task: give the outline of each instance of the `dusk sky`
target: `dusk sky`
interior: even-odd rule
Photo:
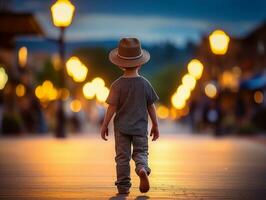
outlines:
[[[198,42],[202,35],[208,33],[214,29],[219,28],[223,29],[232,36],[243,36],[259,24],[266,20],[266,0],[187,0],[183,1],[167,0],[162,1],[156,0],[136,0],[132,1],[118,0],[71,0],[76,7],[76,11],[73,23],[67,30],[67,39],[76,41],[89,40],[96,40],[117,39],[124,36],[134,36],[138,37],[145,42],[157,42],[169,40],[183,46],[189,40]],[[13,0],[11,5],[12,9],[19,11],[29,11],[35,13],[46,34],[50,36],[55,36],[59,32],[52,24],[49,10],[54,1],[34,0]]]

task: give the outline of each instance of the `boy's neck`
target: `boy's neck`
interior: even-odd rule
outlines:
[[[128,69],[127,68],[124,72],[123,77],[135,77],[140,76],[138,72],[138,69],[132,69],[134,70]]]

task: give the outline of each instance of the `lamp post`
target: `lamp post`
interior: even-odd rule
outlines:
[[[221,56],[226,54],[227,53],[230,40],[230,37],[222,30],[218,30],[220,29],[213,31],[209,36],[209,42],[211,51],[214,56],[214,60],[216,61],[217,56]],[[217,79],[217,74],[215,69],[212,69],[211,75],[214,76],[211,78]],[[217,64],[219,64],[215,62],[215,66]]]
[[[64,37],[65,29],[71,24],[73,16],[75,9],[74,5],[68,0],[58,0],[52,5],[51,10],[53,24],[60,29],[60,35],[58,41],[59,52],[61,64],[60,71],[60,82],[62,88],[65,84],[65,50]],[[65,118],[64,107],[62,98],[59,97],[58,99],[57,118],[56,137],[65,137],[66,135],[65,123],[66,119]]]
[[[213,55],[214,60],[214,64],[211,69],[211,75],[214,83],[218,83],[218,73],[220,70],[222,63],[218,61],[222,61],[218,58],[218,56],[222,56],[226,54],[227,53],[230,40],[230,37],[222,30],[214,30],[209,36],[209,42],[211,51]],[[214,106],[217,117],[213,123],[214,123],[215,127],[215,134],[218,135],[220,134],[221,130],[220,124],[222,116],[221,114],[220,107],[220,101],[219,94],[217,94],[217,89],[215,85],[211,83],[209,83],[209,84],[205,86],[205,91],[206,95],[210,98],[215,98],[214,101],[215,105]]]

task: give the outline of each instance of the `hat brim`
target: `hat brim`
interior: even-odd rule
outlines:
[[[134,59],[124,59],[119,57],[118,54],[118,48],[114,49],[109,53],[109,60],[114,64],[120,67],[124,67],[126,68],[135,67],[141,65],[142,65],[148,62],[150,58],[150,54],[146,50],[142,49],[142,56],[140,58]]]

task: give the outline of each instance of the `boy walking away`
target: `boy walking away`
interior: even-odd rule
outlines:
[[[107,140],[106,136],[108,136],[108,125],[113,115],[115,114],[114,121],[115,143],[116,158],[115,156],[116,165],[117,179],[115,183],[119,194],[128,194],[131,186],[130,169],[130,162],[131,156],[135,163],[135,170],[140,179],[140,183],[139,188],[141,192],[148,192],[149,188],[150,188],[148,176],[151,171],[148,165],[148,113],[151,119],[152,125],[150,135],[153,141],[157,140],[159,136],[158,124],[154,102],[159,99],[148,80],[138,74],[139,68],[144,64],[149,61],[150,57],[149,53],[142,48],[139,40],[135,38],[124,38],[120,40],[118,48],[115,49],[110,52],[109,57],[110,61],[124,71],[124,74],[112,83],[109,95],[106,101],[109,105],[101,129],[101,137],[105,140]],[[133,152],[131,152],[131,146],[133,146]]]

